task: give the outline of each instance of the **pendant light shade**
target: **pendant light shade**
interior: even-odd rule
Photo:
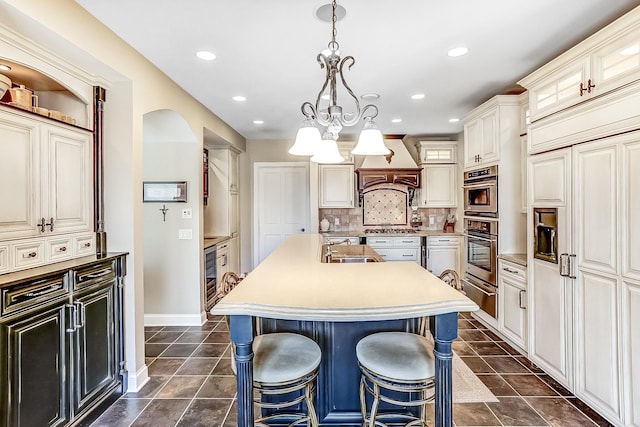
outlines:
[[[316,153],[310,160],[317,163],[340,163],[345,160],[339,152],[336,140],[330,135],[332,134],[325,133],[322,138],[321,142],[319,143],[319,147]]]
[[[288,151],[290,155],[309,156],[315,155],[320,145],[321,139],[320,133],[313,120],[305,119],[302,127],[298,129],[294,144]]]
[[[385,146],[382,134],[375,124],[375,123],[371,118],[367,118],[365,122],[364,127],[359,137],[357,144],[351,152],[352,154],[359,155],[386,155],[390,153],[390,150]]]

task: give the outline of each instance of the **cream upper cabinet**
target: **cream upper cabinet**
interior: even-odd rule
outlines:
[[[640,9],[635,9],[523,79],[518,83],[528,89],[530,101],[531,119],[535,121],[554,113],[619,88],[634,81],[640,80]]]
[[[46,146],[46,154],[44,158],[48,159],[48,178],[42,180],[42,186],[48,189],[43,193],[47,214],[42,213],[48,223],[54,223],[48,227],[51,232],[62,233],[88,231],[92,230],[93,222],[93,198],[92,137],[90,133],[52,125],[43,126],[42,132]]]
[[[33,119],[11,112],[0,111],[0,137],[3,143],[3,150],[0,162],[0,196],[3,201],[0,211],[0,240],[28,237],[42,237],[73,232],[90,232],[93,228],[93,200],[92,137],[90,132]]]
[[[37,225],[42,215],[40,183],[41,170],[40,159],[41,154],[40,125],[37,121],[18,115],[0,110],[0,141],[2,141],[2,154],[0,158],[0,211],[0,240],[41,235]]]
[[[416,147],[419,151],[420,159],[418,163],[429,164],[453,164],[457,163],[457,141],[419,141]]]
[[[419,207],[434,208],[457,207],[457,165],[453,164],[422,164],[423,169],[421,179],[421,185],[419,199]]]
[[[355,205],[355,177],[353,164],[345,164],[334,165],[318,164],[319,178],[319,208],[353,208]]]
[[[239,157],[238,153],[232,150],[228,150],[228,166],[229,168],[228,173],[229,187],[229,191],[234,192],[239,192]]]
[[[517,143],[517,139],[520,133],[520,104],[517,96],[495,96],[495,97],[473,110],[465,119],[464,130],[464,168],[469,169],[499,163],[501,150],[504,145]]]

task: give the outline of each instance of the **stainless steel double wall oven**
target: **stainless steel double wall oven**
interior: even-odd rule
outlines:
[[[465,225],[466,267],[463,282],[464,289],[468,297],[478,304],[480,309],[496,319],[497,313],[498,294],[497,281],[498,226],[498,171],[497,166],[489,167],[465,172],[464,177]]]

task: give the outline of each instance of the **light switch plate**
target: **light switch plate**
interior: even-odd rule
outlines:
[[[183,240],[187,240],[192,239],[192,229],[179,229],[178,232],[179,230],[178,238]]]
[[[340,225],[340,219],[337,217],[334,218],[335,222],[334,220],[336,226]]]
[[[190,208],[183,208],[182,211],[182,218],[185,219],[191,219],[192,217],[192,209]]]

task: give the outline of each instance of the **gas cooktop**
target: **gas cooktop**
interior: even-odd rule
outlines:
[[[377,228],[373,229],[369,228],[371,229],[365,229],[363,230],[365,234],[412,234],[417,232],[413,229],[407,228],[400,229],[388,228]]]

